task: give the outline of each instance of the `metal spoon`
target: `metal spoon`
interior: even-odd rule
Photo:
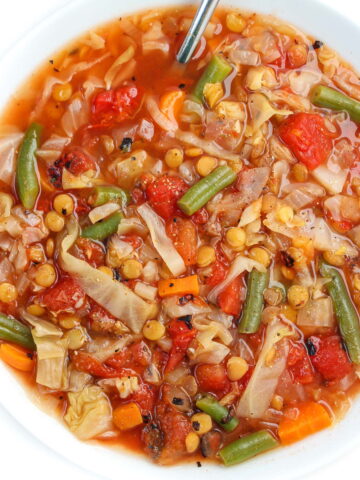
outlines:
[[[192,23],[188,32],[181,47],[178,52],[177,57],[178,62],[183,63],[187,63],[191,58],[197,46],[200,39],[206,28],[208,23],[210,20],[215,9],[219,2],[219,0],[202,0],[202,1],[196,13]]]

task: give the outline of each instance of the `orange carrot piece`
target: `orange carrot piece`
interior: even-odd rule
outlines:
[[[168,92],[161,96],[160,101],[160,109],[168,119],[172,121],[176,120],[180,112],[184,102],[185,98],[185,92],[180,90],[174,90],[169,92]]]
[[[133,402],[118,406],[113,412],[113,421],[115,425],[119,430],[123,431],[131,429],[143,423],[143,420],[140,409],[136,403]]]
[[[317,432],[331,425],[331,418],[328,412],[321,404],[313,402],[307,402],[298,406],[299,413],[296,419],[285,418],[279,423],[278,434],[282,444],[287,445],[301,440],[307,436]]]
[[[196,296],[199,294],[199,284],[197,275],[191,275],[191,276],[180,278],[174,279],[160,280],[158,283],[158,292],[160,297],[166,297],[174,295],[181,295],[192,294]]]
[[[6,363],[12,367],[21,371],[28,372],[33,370],[34,364],[34,360],[31,352],[19,346],[8,343],[2,343],[0,346],[0,358]]]

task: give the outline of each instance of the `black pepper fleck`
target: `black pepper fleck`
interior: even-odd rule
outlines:
[[[199,431],[200,429],[200,423],[197,421],[193,421],[192,424],[192,426],[195,431]]]
[[[179,317],[178,320],[184,322],[186,326],[187,326],[190,331],[192,328],[191,319],[192,321],[192,315],[184,315],[186,316]]]
[[[315,355],[317,351],[315,346],[310,339],[307,339],[306,342],[305,342],[308,353],[310,356],[314,356]]]
[[[323,42],[319,40],[315,40],[315,41],[312,46],[313,46],[313,47],[315,50],[321,48],[324,44]]]
[[[183,405],[184,402],[182,398],[177,397],[173,397],[172,402],[175,405]]]
[[[174,287],[174,283],[170,283],[169,286],[170,287]]]
[[[178,87],[181,89],[183,89],[187,86],[186,85],[185,83],[181,83],[181,85],[180,83]]]
[[[120,146],[121,147],[119,147],[122,152],[126,152],[127,153],[131,152],[133,140],[129,137],[124,137]]]
[[[51,64],[55,63],[54,62],[54,60],[50,59],[49,62]]]
[[[197,467],[199,468],[203,466],[202,465],[200,461],[195,462],[197,463]]]

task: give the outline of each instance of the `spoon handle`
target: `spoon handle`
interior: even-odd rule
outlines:
[[[219,2],[219,0],[202,0],[202,1],[196,13],[192,23],[188,32],[181,47],[178,52],[177,57],[178,62],[183,63],[187,63],[191,58],[197,46],[199,41],[207,26],[215,9]]]

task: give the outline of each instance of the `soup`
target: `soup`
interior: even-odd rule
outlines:
[[[360,357],[360,261],[359,157],[360,83],[357,74],[323,43],[274,18],[228,10],[217,10],[188,65],[176,63],[176,54],[191,23],[195,9],[179,8],[147,12],[119,19],[82,36],[53,57],[18,91],[3,115],[0,134],[0,359],[23,375],[44,400],[53,397],[65,425],[81,440],[95,439],[106,444],[118,444],[140,451],[160,465],[204,459],[232,465],[271,449],[296,442],[333,424],[344,415],[357,388]]]

